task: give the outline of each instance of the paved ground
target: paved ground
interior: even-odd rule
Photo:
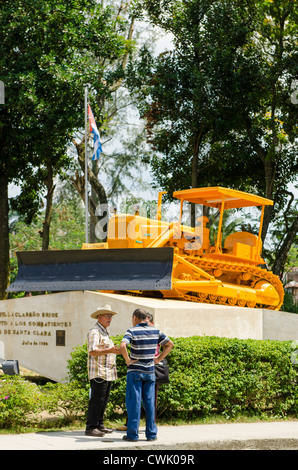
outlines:
[[[146,442],[144,428],[140,428],[140,440],[136,443],[123,441],[122,437],[126,432],[116,431],[101,438],[96,438],[85,436],[84,431],[51,432],[41,432],[26,434],[0,435],[0,450],[102,450],[107,455],[112,456],[113,451],[118,455],[117,451],[133,451],[137,450],[148,451],[170,450],[174,455],[176,451],[191,450],[298,450],[298,421],[291,421],[248,423],[216,424],[175,426],[158,426],[158,439],[153,442]]]

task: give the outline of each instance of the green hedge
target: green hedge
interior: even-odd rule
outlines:
[[[229,339],[216,337],[192,337],[190,338],[173,338],[174,346],[168,358],[170,369],[170,383],[159,387],[158,410],[158,415],[172,418],[179,417],[187,419],[198,416],[207,417],[215,413],[231,419],[240,414],[251,415],[267,415],[276,416],[297,415],[298,409],[298,366],[293,365],[290,358],[292,351],[291,342]],[[125,394],[126,366],[122,356],[117,356],[118,379],[112,387],[111,397],[107,413],[110,418],[115,411],[125,410]],[[84,389],[88,388],[87,365],[87,349],[86,344],[72,352],[68,367],[70,381],[77,380]],[[122,337],[113,337],[114,342],[119,344]]]
[[[297,350],[297,344],[287,342],[228,339],[215,337],[173,338],[175,346],[168,357],[170,368],[170,384],[160,386],[158,400],[158,416],[174,419],[181,418],[188,420],[198,417],[211,417],[214,413],[230,419],[245,415],[254,415],[264,418],[272,416],[276,417],[297,416],[298,408],[298,366],[291,363],[293,348]],[[20,376],[0,376],[0,428],[14,428],[31,425],[38,427],[47,427],[43,412],[62,415],[61,424],[71,422],[76,419],[85,420],[88,404],[89,383],[87,373],[87,344],[74,349],[68,362],[69,382],[64,384],[58,383],[39,386]],[[114,418],[125,410],[126,366],[122,356],[117,356],[118,379],[112,387],[111,397],[107,410],[107,418]],[[120,343],[122,337],[113,337],[115,343]]]
[[[83,388],[75,381],[68,383],[48,383],[42,386],[34,383],[20,375],[10,376],[0,375],[0,429],[5,429],[22,430],[28,427],[47,429],[54,423],[54,427],[58,427],[70,424],[76,421],[84,420],[88,409],[88,391]]]
[[[34,420],[33,416],[35,413],[40,411],[42,407],[43,395],[39,387],[35,384],[25,380],[24,378],[18,375],[12,376],[4,375],[0,377],[0,429],[5,428],[26,426]]]

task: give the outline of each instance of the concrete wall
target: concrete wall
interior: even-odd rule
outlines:
[[[112,336],[124,334],[127,328],[131,326],[131,317],[135,308],[142,307],[153,314],[156,326],[171,337],[185,337],[199,335],[239,338],[290,340],[298,340],[298,315],[268,310],[234,307],[169,300],[142,298],[130,296],[85,291],[67,292],[0,301],[0,359],[17,359],[20,365],[56,381],[63,381],[67,374],[67,362],[74,347],[85,342],[88,330],[97,322],[89,316],[98,307],[107,304],[120,313],[113,318],[109,331]]]
[[[277,311],[263,310],[263,332],[262,339],[267,339],[285,341],[298,340],[298,314],[289,313],[287,312]]]

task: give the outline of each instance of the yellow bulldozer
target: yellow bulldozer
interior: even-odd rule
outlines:
[[[173,192],[173,197],[180,200],[180,213],[178,222],[161,221],[161,204],[163,191],[159,193],[156,219],[143,217],[137,212],[133,215],[116,213],[109,219],[107,242],[83,245],[81,250],[18,252],[18,274],[14,283],[9,286],[8,291],[48,291],[91,290],[119,293],[128,293],[141,296],[167,298],[197,302],[204,302],[253,308],[258,307],[279,310],[283,302],[284,293],[282,284],[278,277],[267,269],[261,256],[262,246],[261,235],[265,206],[274,204],[271,200],[241,191],[220,187],[206,187]],[[258,236],[246,231],[232,233],[222,241],[223,216],[225,210],[255,206],[261,206],[261,215]],[[182,225],[183,205],[184,201],[218,209],[220,214],[215,240],[211,245],[207,217],[202,215],[198,218],[194,227]]]

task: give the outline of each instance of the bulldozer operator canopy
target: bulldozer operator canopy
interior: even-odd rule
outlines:
[[[225,209],[229,209],[245,207],[258,206],[273,205],[273,201],[262,197],[237,190],[221,187],[207,187],[203,188],[196,188],[174,192],[172,196],[183,201],[185,200],[196,204],[200,204],[220,209],[223,201]]]

